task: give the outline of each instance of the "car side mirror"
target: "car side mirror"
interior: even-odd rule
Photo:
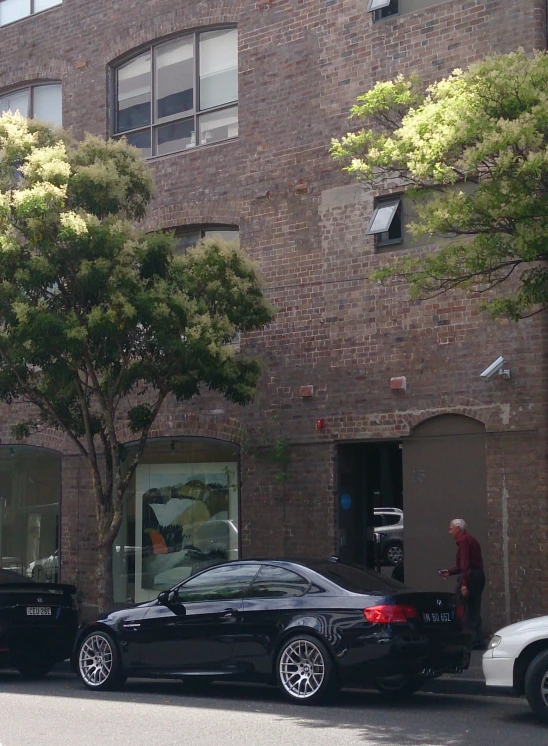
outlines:
[[[158,596],[158,602],[164,606],[168,607],[179,602],[179,595],[177,589],[166,591],[162,591]],[[186,613],[182,608],[181,610],[182,613]]]

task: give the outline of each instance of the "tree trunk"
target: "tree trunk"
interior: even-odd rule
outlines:
[[[97,558],[97,598],[100,613],[111,610],[114,602],[113,593],[112,544],[105,544],[103,537],[99,536]]]

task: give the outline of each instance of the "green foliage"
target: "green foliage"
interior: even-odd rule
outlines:
[[[99,507],[99,545],[111,545],[120,524],[122,495],[133,473],[159,409],[168,394],[185,401],[205,387],[218,391],[228,399],[243,405],[251,400],[261,371],[258,362],[236,354],[230,341],[237,332],[257,330],[270,321],[273,313],[263,295],[257,269],[238,248],[219,239],[206,240],[183,256],[173,255],[173,237],[162,233],[145,235],[133,222],[142,217],[152,196],[152,179],[145,163],[126,141],[106,142],[92,136],[77,144],[65,134],[9,113],[0,117],[0,400],[9,402],[24,397],[38,408],[36,421],[18,424],[13,431],[19,439],[46,425],[66,433],[89,460]],[[132,430],[140,434],[137,455],[123,466],[125,451],[119,442],[115,423],[126,413]],[[105,454],[105,470],[99,469],[99,451]]]
[[[458,287],[468,291],[487,292],[502,284],[514,273],[519,282],[503,284],[504,294],[490,294],[484,305],[494,316],[505,316],[516,320],[544,309],[548,304],[548,98],[548,56],[540,52],[529,58],[522,50],[490,58],[471,66],[466,72],[458,70],[420,94],[417,83],[399,78],[392,83],[380,83],[360,98],[351,115],[359,124],[358,130],[332,143],[331,153],[348,173],[378,189],[391,181],[403,187],[415,201],[417,215],[412,234],[445,237],[441,251],[418,257],[413,254],[392,262],[375,273],[373,278],[384,282],[405,279],[414,298],[428,297]]]

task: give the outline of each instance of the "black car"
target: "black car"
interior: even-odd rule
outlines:
[[[0,569],[0,668],[15,667],[27,678],[40,678],[46,675],[56,663],[70,657],[78,627],[78,614],[75,596],[76,588],[72,585],[65,584],[36,582],[12,570]]]
[[[272,560],[247,560],[219,564],[193,576],[171,590],[161,592],[156,600],[111,612],[83,624],[78,632],[72,662],[85,686],[95,690],[119,688],[128,676],[166,677],[206,681],[228,679],[277,683],[288,700],[307,704],[324,700],[341,685],[373,685],[386,695],[401,696],[414,692],[429,678],[465,668],[469,662],[470,635],[463,629],[464,611],[453,593],[415,592],[388,577],[331,560],[303,562]]]

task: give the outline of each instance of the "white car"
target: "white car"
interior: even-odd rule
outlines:
[[[483,655],[482,664],[487,687],[512,689],[513,693],[519,696],[525,694],[531,708],[537,716],[548,722],[548,615],[516,623],[498,630],[489,643],[487,651]]]

